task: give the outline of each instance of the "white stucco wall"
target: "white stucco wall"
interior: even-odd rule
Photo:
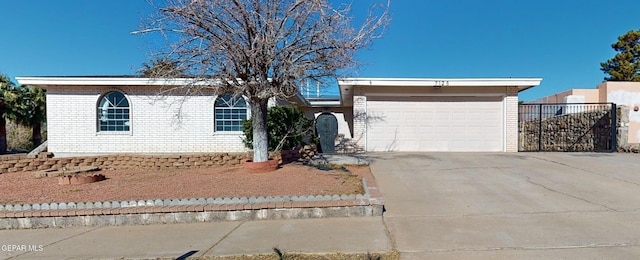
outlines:
[[[210,152],[242,152],[246,150],[242,142],[242,132],[214,132],[214,107],[215,95],[204,94],[196,96],[168,95],[161,98],[156,96],[159,89],[155,87],[138,86],[114,88],[110,87],[74,86],[49,86],[47,90],[47,110],[48,150],[58,156],[73,154],[138,153],[187,153]],[[130,105],[131,131],[127,133],[109,132],[98,132],[96,119],[98,99],[109,90],[120,90],[128,97]]]
[[[629,126],[628,143],[640,143],[640,111],[634,111],[634,107],[640,105],[640,92],[635,92],[623,90],[615,90],[607,93],[607,101],[615,103],[618,105],[625,105],[630,107],[629,116]]]
[[[602,82],[598,87],[601,97],[606,97],[600,101],[607,102],[612,102],[618,105],[624,105],[629,107],[629,123],[628,128],[629,130],[627,143],[640,143],[640,111],[635,111],[634,108],[640,105],[640,82]]]

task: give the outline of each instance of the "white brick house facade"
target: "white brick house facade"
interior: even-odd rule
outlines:
[[[296,101],[310,117],[329,112],[340,117],[337,135],[348,138],[349,143],[355,145],[358,151],[489,151],[518,152],[518,92],[539,85],[541,78],[458,79],[351,78],[338,80],[340,91],[340,99],[331,101],[307,100],[299,96]],[[216,101],[219,97],[210,90],[199,91],[196,95],[170,94],[157,95],[167,86],[174,87],[190,84],[188,79],[172,79],[161,82],[152,79],[117,77],[18,77],[19,84],[45,88],[47,92],[47,116],[48,150],[57,156],[91,154],[130,153],[156,154],[161,153],[192,153],[245,152],[242,131],[222,131],[216,127]],[[104,120],[98,122],[99,110],[103,112],[104,107],[98,107],[105,94],[112,91],[123,93],[128,102],[128,118],[124,130],[114,131],[102,130]],[[246,117],[251,116],[246,106]]]
[[[45,86],[47,95],[47,123],[48,149],[57,156],[91,154],[128,153],[185,153],[242,152],[247,150],[242,141],[244,135],[238,131],[229,132],[215,131],[214,106],[217,96],[212,93],[203,92],[198,95],[185,96],[180,94],[158,95],[161,87],[144,85],[49,85]],[[113,132],[107,131],[98,131],[97,122],[98,118],[97,107],[102,96],[111,91],[119,91],[124,93],[130,104],[130,131]],[[247,115],[251,115],[247,106]]]

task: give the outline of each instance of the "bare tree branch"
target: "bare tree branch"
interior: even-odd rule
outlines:
[[[356,51],[370,46],[373,40],[380,37],[390,20],[388,12],[389,2],[373,6],[359,27],[354,28],[350,4],[344,4],[335,9],[327,0],[166,0],[166,5],[158,6],[150,2],[158,11],[157,15],[132,34],[160,33],[172,44],[154,54],[156,60],[169,60],[175,65],[176,71],[162,71],[151,76],[172,77],[187,73],[196,83],[219,77],[221,84],[215,86],[191,85],[183,88],[211,88],[217,93],[228,93],[247,96],[252,110],[252,116],[264,116],[264,120],[254,120],[254,130],[263,131],[266,139],[266,116],[256,109],[266,110],[266,101],[270,98],[292,98],[298,91],[298,85],[309,79],[321,81],[341,76],[346,71],[357,67],[360,63],[355,60]],[[262,152],[254,151],[254,155],[262,156]],[[254,145],[254,149],[261,149],[262,145]],[[263,108],[253,108],[264,104]],[[265,124],[257,128],[255,124]],[[262,139],[254,137],[254,142]],[[263,158],[255,159],[262,162]]]

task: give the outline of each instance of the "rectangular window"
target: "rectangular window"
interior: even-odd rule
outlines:
[[[243,97],[239,96],[234,96],[229,94],[225,94],[220,96],[216,101],[214,107],[215,131],[243,131],[242,121],[247,118],[247,106],[245,101]]]
[[[216,131],[243,131],[242,125],[242,121],[247,117],[246,109],[217,108],[215,110],[215,117]]]

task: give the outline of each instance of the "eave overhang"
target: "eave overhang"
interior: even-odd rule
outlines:
[[[338,80],[341,96],[341,103],[346,106],[353,106],[353,92],[355,87],[365,87],[369,86],[388,87],[432,87],[436,88],[451,87],[517,87],[519,92],[540,85],[542,78],[340,78]]]

